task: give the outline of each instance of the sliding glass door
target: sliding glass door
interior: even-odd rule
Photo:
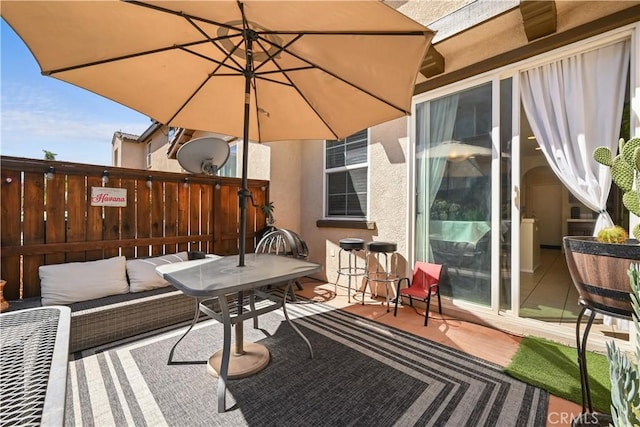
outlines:
[[[498,303],[501,309],[511,309],[512,230],[513,202],[513,152],[513,85],[511,77],[503,80],[494,80],[443,96],[416,104],[415,201],[415,227],[414,244],[416,261],[428,261],[446,265],[449,279],[441,287],[442,294],[451,298],[495,308]]]

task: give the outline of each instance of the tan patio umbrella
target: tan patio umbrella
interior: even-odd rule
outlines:
[[[243,143],[294,139],[339,139],[364,128],[408,114],[416,77],[434,33],[378,0],[352,1],[129,1],[23,1],[3,0],[0,13],[32,51],[44,74],[89,90],[140,112],[166,125],[214,132],[243,138]],[[247,149],[243,156],[240,233],[240,265],[244,265],[247,196]]]
[[[257,142],[297,139],[338,139],[370,126],[408,114],[416,77],[433,35],[431,31],[378,0],[350,1],[114,1],[25,1],[3,0],[0,14],[28,46],[38,62],[43,74],[68,82],[127,106],[169,126],[216,132],[242,138],[244,146],[240,208],[239,266],[244,266],[247,200],[250,196],[247,186],[247,156],[249,139]]]

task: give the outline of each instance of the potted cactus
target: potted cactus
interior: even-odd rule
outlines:
[[[633,229],[634,239],[629,239],[627,233],[622,227],[616,226],[600,230],[597,237],[564,237],[563,242],[568,266],[572,280],[579,293],[580,303],[588,308],[620,318],[631,318],[634,310],[632,306],[632,285],[629,280],[630,276],[637,281],[637,267],[635,276],[627,272],[631,264],[640,260],[640,224]],[[638,191],[640,187],[640,138],[633,138],[626,143],[620,140],[620,152],[615,158],[607,147],[599,147],[592,153],[596,161],[611,168],[613,182],[623,191],[623,203],[628,210],[640,217],[640,200]],[[638,376],[637,365],[634,371],[630,370],[630,363],[618,353],[616,348],[609,348],[609,355],[611,363],[612,399],[621,409],[613,408],[613,421],[616,426],[623,425],[625,420],[630,419],[628,411],[621,407],[629,396],[637,396]],[[611,417],[595,413],[585,413],[573,421],[572,426],[591,425],[609,425]],[[621,382],[635,389],[629,391],[623,388],[615,389]],[[632,405],[639,400],[635,398],[627,401]]]
[[[626,272],[631,262],[640,260],[640,247],[637,240],[628,238],[626,231],[622,228],[616,226],[599,231],[598,238],[566,236],[563,240],[567,262],[572,279],[579,293],[581,300],[587,305],[612,314],[627,317],[631,317],[630,288]],[[626,142],[620,140],[620,153],[615,157],[607,147],[598,147],[593,154],[595,160],[602,164],[610,167],[613,181],[623,191],[623,202],[626,208],[635,215],[640,216],[640,199],[638,191],[640,184],[640,138],[634,138]],[[640,239],[640,224],[632,230],[636,239]]]

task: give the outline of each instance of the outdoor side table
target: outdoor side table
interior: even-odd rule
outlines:
[[[49,306],[4,313],[0,315],[0,365],[2,380],[0,384],[0,425],[22,425],[62,426],[64,421],[69,342],[70,322],[71,312],[69,307],[59,306]]]

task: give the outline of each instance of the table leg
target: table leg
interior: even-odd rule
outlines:
[[[283,312],[286,319],[289,324],[300,337],[301,337],[308,347],[310,359],[313,359],[313,350],[311,344],[304,334],[303,334],[291,320],[286,309],[287,299],[286,297],[288,293],[292,286],[293,281],[289,281],[286,288],[284,293],[284,297],[282,303]]]
[[[200,312],[199,308],[200,304],[200,299],[195,297],[195,312],[194,317],[188,329],[174,345],[170,351],[168,362],[169,365],[173,364],[173,358],[174,352],[179,343],[182,341],[195,325],[199,317]]]
[[[226,411],[226,384],[229,364],[231,345],[231,318],[226,298],[219,298],[223,321],[224,337],[221,362],[218,374],[218,387],[217,391],[218,403],[218,412],[221,413]]]

